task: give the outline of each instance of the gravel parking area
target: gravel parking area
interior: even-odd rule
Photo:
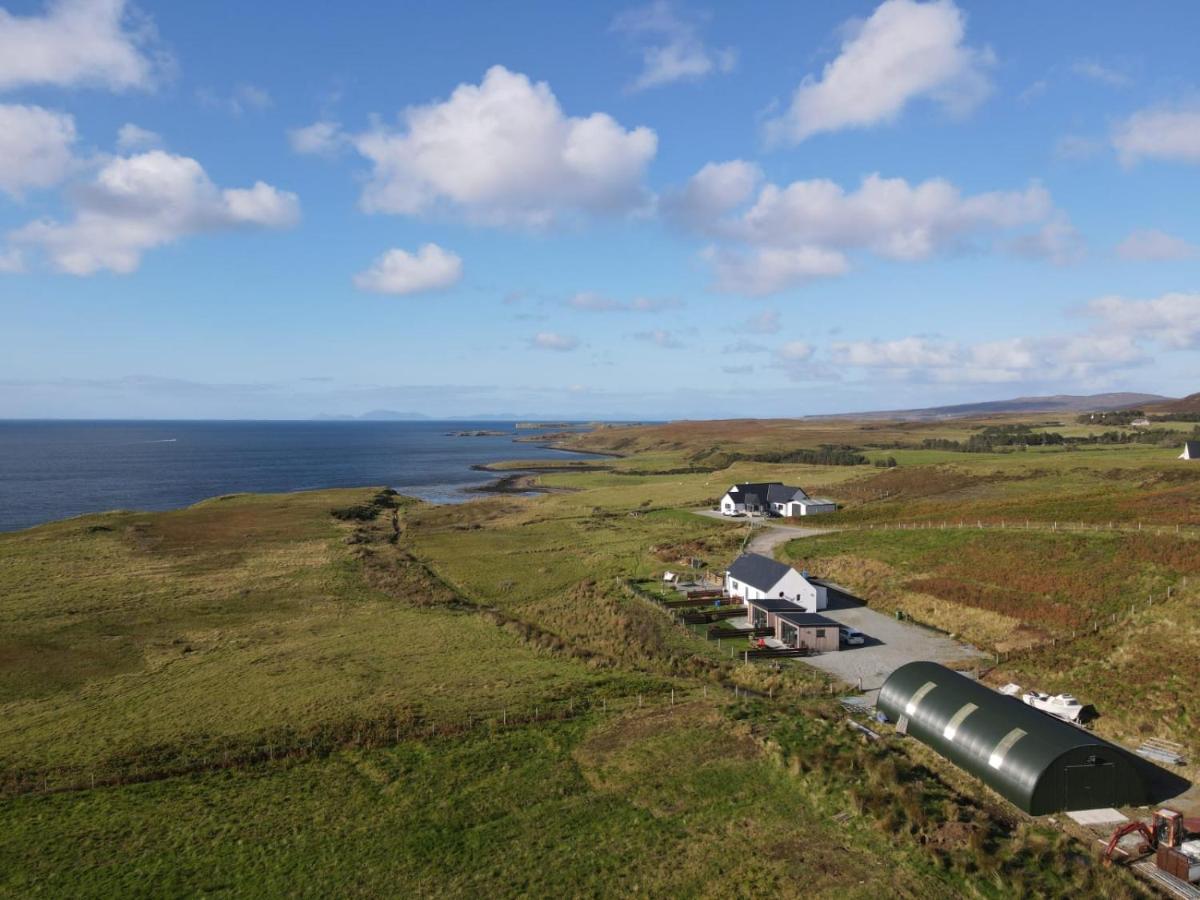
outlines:
[[[859,646],[844,646],[839,652],[830,652],[807,658],[804,661],[852,685],[858,685],[860,678],[863,691],[869,692],[871,701],[891,672],[908,662],[924,660],[948,663],[986,658],[985,654],[973,647],[931,630],[895,619],[836,592],[830,588],[830,606],[821,614],[860,631],[866,636],[866,644]]]

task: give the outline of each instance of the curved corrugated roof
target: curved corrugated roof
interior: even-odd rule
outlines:
[[[1062,810],[1143,802],[1146,790],[1137,764],[1126,751],[1088,732],[1054,718],[1012,697],[1004,696],[959,673],[932,662],[912,662],[894,671],[881,688],[877,706],[894,721],[907,718],[906,731],[983,781],[1020,808],[1035,815]]]

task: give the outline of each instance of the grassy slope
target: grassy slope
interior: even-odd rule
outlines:
[[[152,880],[180,893],[253,884],[269,895],[302,877],[318,892],[383,894],[403,883],[421,893],[661,892],[681,884],[680,893],[876,894],[895,877],[900,895],[1006,896],[1020,860],[1051,872],[1037,891],[1062,894],[1097,877],[1074,849],[1037,837],[1033,860],[1024,837],[1009,839],[1004,811],[972,812],[994,834],[993,868],[979,870],[959,801],[924,774],[918,781],[938,809],[907,813],[900,794],[879,808],[863,804],[842,776],[861,764],[854,746],[826,729],[778,732],[791,759],[820,754],[830,767],[809,775],[771,763],[774,723],[759,712],[732,729],[713,696],[662,721],[652,709],[628,718],[519,726],[491,738],[478,713],[676,688],[695,697],[701,679],[746,679],[784,697],[808,697],[814,680],[803,666],[777,673],[734,667],[623,587],[625,578],[652,575],[694,556],[719,569],[737,549],[742,531],[680,510],[712,501],[734,480],[793,480],[849,503],[844,519],[896,516],[898,499],[864,500],[876,480],[913,470],[922,503],[995,502],[989,491],[1021,490],[1037,479],[1060,479],[1064,496],[1088,495],[1116,467],[1152,475],[1160,461],[1136,447],[1113,450],[1094,471],[1055,457],[1045,472],[1027,478],[1034,453],[977,458],[945,453],[894,471],[739,462],[723,472],[689,471],[687,440],[637,432],[638,455],[603,461],[611,470],[545,473],[540,480],[565,492],[537,498],[495,497],[461,507],[408,506],[393,544],[386,516],[366,525],[337,524],[327,510],[367,500],[369,491],[226,499],[171,513],[86,517],[0,538],[0,714],[0,759],[5,767],[121,768],[138,751],[158,759],[313,733],[383,715],[449,722],[464,734],[366,749],[356,737],[322,757],[59,795],[23,797],[0,806],[0,856],[17,860],[0,885],[9,892],[135,893]],[[857,437],[782,424],[724,427],[705,424],[696,445],[761,443],[772,448],[921,438],[913,426],[861,426]],[[921,577],[949,547],[890,550],[879,544],[857,557],[888,568],[881,579]],[[795,725],[826,709],[827,700],[801,700],[810,705],[784,718]],[[939,601],[970,619],[989,611],[955,597]],[[862,817],[844,828],[829,817],[849,807]],[[1168,567],[1136,576],[1167,580],[1182,570]],[[947,464],[960,473],[946,491]],[[1118,877],[1112,895],[1133,889]],[[1070,570],[1069,552],[1054,567]]]

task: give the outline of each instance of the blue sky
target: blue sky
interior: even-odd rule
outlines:
[[[299,417],[385,408],[437,416],[711,417],[778,416],[949,403],[1041,393],[1141,390],[1180,396],[1200,388],[1200,66],[1193,47],[1200,11],[1194,4],[1042,3],[703,3],[169,4],[89,0],[8,4],[0,26],[0,417]]]

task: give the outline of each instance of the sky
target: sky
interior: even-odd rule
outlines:
[[[0,417],[303,418],[387,409],[436,417],[700,418],[789,416],[936,405],[1041,394],[1135,390],[1178,396],[1200,390],[1200,6],[1190,2],[983,2],[513,3],[126,3],[121,0],[0,1]]]

